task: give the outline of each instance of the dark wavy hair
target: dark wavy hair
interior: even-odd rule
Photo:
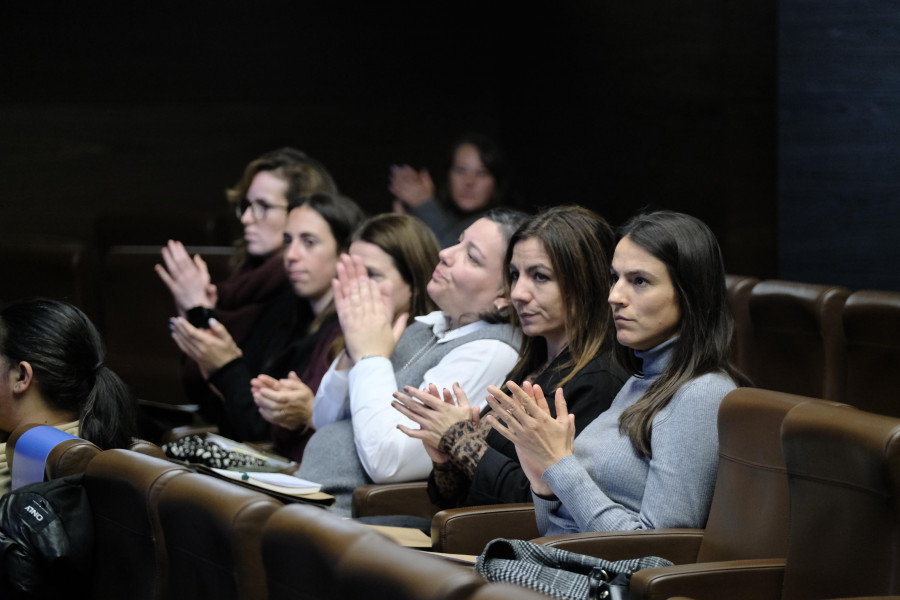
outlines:
[[[506,254],[506,286],[511,289],[512,283],[510,268],[515,246],[519,242],[531,239],[538,239],[549,258],[565,307],[566,331],[571,360],[559,368],[569,371],[558,384],[561,388],[599,353],[610,350],[611,308],[606,300],[610,289],[610,262],[616,239],[615,233],[603,217],[585,208],[577,206],[560,206],[547,209],[528,219],[512,236]],[[543,337],[523,336],[520,358],[512,373],[527,375],[535,372],[548,360],[546,343]],[[514,309],[510,314],[514,325],[519,323]]]
[[[451,147],[446,164],[446,179],[444,184],[438,192],[438,199],[443,205],[459,214],[463,214],[450,196],[449,175],[455,161],[456,153],[462,146],[471,145],[476,149],[485,168],[494,178],[494,187],[487,206],[479,209],[476,212],[495,207],[509,202],[512,189],[512,176],[510,164],[504,152],[494,140],[483,134],[472,132],[467,132],[457,139]]]
[[[438,255],[440,247],[434,234],[428,226],[416,217],[391,213],[386,213],[371,217],[362,223],[353,235],[351,242],[362,241],[375,245],[391,257],[404,282],[410,286],[411,294],[409,311],[410,323],[414,317],[428,314],[437,309],[427,292],[427,285],[439,259]]]
[[[497,207],[487,211],[482,217],[496,224],[500,230],[505,242],[504,252],[508,252],[510,241],[515,233],[528,217],[526,213],[518,210],[504,207]],[[478,318],[489,323],[510,323],[512,310],[508,306],[491,312],[481,313]],[[503,281],[507,298],[509,293],[504,274]]]
[[[353,233],[365,218],[365,214],[355,201],[347,197],[336,194],[326,193],[318,193],[310,195],[288,197],[288,212],[292,211],[303,206],[308,206],[317,212],[326,222],[337,243],[337,250],[339,254],[347,251],[351,242],[351,237]],[[321,325],[336,313],[332,302],[328,307],[316,317],[310,327],[310,332],[316,332]]]
[[[79,420],[80,436],[103,449],[128,447],[136,433],[136,407],[128,389],[119,377],[104,364],[104,347],[98,331],[83,312],[68,303],[45,298],[14,303],[0,310],[0,352],[10,363],[29,362],[33,371],[34,383],[44,401],[52,408],[70,413]]]
[[[638,401],[623,412],[619,422],[620,432],[628,435],[636,451],[645,456],[651,456],[650,440],[653,417],[667,405],[678,390],[690,380],[708,373],[724,372],[739,385],[749,385],[749,380],[730,363],[730,352],[734,326],[725,285],[725,269],[719,245],[713,233],[705,223],[690,215],[669,211],[657,211],[632,217],[621,229],[621,239],[627,238],[665,264],[674,288],[681,314],[679,326],[671,360],[663,372]],[[617,355],[622,364],[636,374],[641,373],[640,361],[631,349],[617,344]]]

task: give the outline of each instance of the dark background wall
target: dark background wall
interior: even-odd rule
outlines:
[[[576,202],[595,208],[616,225],[643,207],[681,209],[707,221],[720,238],[729,272],[900,290],[898,268],[860,268],[898,255],[895,162],[891,163],[888,131],[873,124],[869,131],[885,143],[873,146],[828,127],[839,107],[878,107],[878,123],[897,125],[896,89],[879,83],[890,76],[896,16],[872,7],[868,30],[881,46],[879,69],[844,84],[842,96],[805,73],[829,75],[828,61],[846,54],[807,1],[697,0],[677,3],[608,3],[573,1],[542,12],[477,4],[302,2],[187,3],[124,9],[119,4],[43,5],[5,8],[0,22],[3,67],[0,106],[0,233],[5,238],[95,240],[98,223],[134,243],[160,243],[194,214],[224,214],[223,191],[258,153],[283,145],[297,146],[329,165],[343,191],[373,212],[388,209],[387,168],[402,161],[437,170],[452,139],[468,128],[494,135],[514,160],[524,207]],[[857,51],[841,70],[848,76],[869,66],[868,40],[856,41]],[[845,24],[859,17],[846,3],[831,1],[834,23]],[[820,201],[824,173],[842,184],[845,191]],[[879,90],[879,102],[860,99]],[[810,40],[820,41],[815,51],[805,49]]]

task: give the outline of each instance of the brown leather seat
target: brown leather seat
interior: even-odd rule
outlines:
[[[791,507],[790,546],[785,567],[783,598],[807,599],[842,596],[900,595],[900,430],[900,419],[861,411],[843,411],[827,406],[810,404],[799,407],[788,415],[783,428],[783,444],[790,485]]]
[[[747,369],[747,361],[750,345],[751,326],[749,308],[749,299],[751,291],[760,280],[754,277],[728,274],[726,278],[726,287],[729,304],[734,318],[735,332],[732,344],[732,359],[736,367],[745,373]]]
[[[343,598],[389,598],[393,600],[439,600],[468,598],[486,582],[482,577],[474,573],[471,566],[464,565],[401,546],[380,535],[364,535],[348,548],[342,557],[339,574],[339,588]]]
[[[94,444],[81,438],[74,438],[57,443],[50,449],[44,464],[44,481],[84,472],[88,464],[101,450]],[[12,471],[15,458],[15,450],[20,437],[26,432],[39,425],[30,423],[21,425],[14,430],[7,441],[6,448],[7,463]]]
[[[316,600],[339,600],[357,597],[386,598],[468,598],[472,591],[484,584],[484,580],[473,573],[472,569],[399,546],[373,529],[352,520],[344,519],[314,506],[295,504],[280,509],[265,525],[262,537],[262,553],[267,575],[271,600],[305,599]]]
[[[853,293],[846,302],[843,313],[843,326],[846,343],[846,358],[847,370],[845,394],[845,401],[863,410],[900,417],[900,326],[900,292],[864,290]]]
[[[91,597],[97,600],[154,600],[165,598],[167,563],[157,511],[159,495],[173,480],[190,472],[186,467],[131,451],[115,449],[102,452],[87,465],[84,482],[90,502],[94,520],[97,561]]]
[[[292,504],[279,509],[267,522],[263,529],[261,544],[270,600],[284,600],[302,598],[321,600],[342,598],[338,589],[339,566],[345,551],[363,535],[377,535],[375,531],[351,520],[342,519],[316,506],[301,504]]]
[[[354,490],[352,498],[352,514],[353,518],[370,516],[393,515],[411,515],[430,519],[440,509],[431,502],[427,492],[427,482],[420,481],[390,484],[372,484],[360,486]]]
[[[532,502],[503,504],[465,507],[442,510],[434,515],[431,529],[432,547],[435,551],[458,554],[480,554],[488,542],[499,537],[523,539],[530,539],[539,535]]]
[[[781,445],[781,426],[787,415],[807,404],[825,404],[845,413],[854,413],[853,407],[799,396],[752,388],[739,388],[726,395],[719,412],[719,465],[714,495],[705,530],[687,529],[651,530],[639,532],[608,532],[544,537],[535,540],[573,551],[614,560],[651,555],[661,556],[676,563],[675,567],[652,569],[635,573],[631,582],[632,598],[664,598],[678,594],[702,597],[716,597],[717,572],[730,562],[737,563],[749,559],[774,559],[773,568],[757,573],[758,578],[773,577],[780,581],[782,565],[788,550],[789,504],[787,475]],[[728,598],[753,598],[736,592]]]
[[[270,496],[206,475],[191,473],[175,479],[161,491],[158,509],[169,567],[168,580],[169,598],[214,598],[220,600],[263,600],[268,598],[265,576],[260,551],[260,534],[267,520],[283,504]]]
[[[765,279],[756,284],[750,292],[749,305],[751,332],[746,360],[747,372],[756,387],[842,402],[845,370],[844,345],[842,330],[842,310],[851,290],[840,286],[818,285]]]

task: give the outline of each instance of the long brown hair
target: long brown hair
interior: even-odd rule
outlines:
[[[678,390],[690,380],[708,373],[723,372],[739,385],[748,385],[750,381],[730,363],[730,351],[733,328],[733,319],[727,299],[724,264],[717,240],[706,224],[692,216],[670,211],[660,211],[632,217],[621,229],[621,238],[627,238],[665,264],[674,288],[681,313],[678,333],[671,359],[659,377],[636,403],[626,409],[619,419],[619,431],[628,435],[636,451],[643,456],[651,456],[651,430],[654,417],[667,406]],[[622,364],[636,374],[641,374],[641,362],[630,348],[617,344],[617,356]]]
[[[415,217],[393,213],[387,213],[371,217],[362,223],[353,235],[351,241],[363,241],[375,245],[391,257],[404,282],[410,286],[411,294],[409,310],[410,324],[414,317],[427,314],[438,309],[427,293],[427,285],[439,259],[438,255],[440,247],[434,234],[422,221]]]
[[[547,209],[528,219],[513,235],[507,250],[505,265],[507,288],[512,286],[510,267],[515,244],[530,239],[538,239],[549,258],[565,307],[566,330],[570,360],[558,368],[569,371],[558,384],[560,388],[590,362],[597,354],[610,348],[611,310],[606,300],[610,287],[610,260],[615,242],[615,234],[607,222],[598,214],[580,206],[560,206]],[[511,372],[517,375],[527,375],[535,372],[548,360],[546,342],[542,336],[523,336],[520,359]],[[514,309],[511,314],[513,324],[519,324]]]

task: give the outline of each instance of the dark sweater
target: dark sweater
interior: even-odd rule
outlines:
[[[442,508],[532,501],[530,484],[519,463],[514,444],[492,429],[486,437],[488,448],[478,464],[474,477],[471,481],[460,470],[453,473],[457,485],[454,493],[445,496],[441,495],[436,484],[434,470],[429,477],[428,491],[433,503]],[[601,413],[608,409],[613,399],[628,378],[628,374],[615,362],[610,353],[604,353],[596,357],[563,386],[568,412],[575,415],[576,436]],[[571,358],[567,348],[533,382],[541,387],[548,402],[552,417],[556,416],[554,397],[558,383],[567,373],[558,368]],[[524,375],[510,378],[517,382],[524,379]],[[489,407],[482,412],[482,417],[490,411]]]

